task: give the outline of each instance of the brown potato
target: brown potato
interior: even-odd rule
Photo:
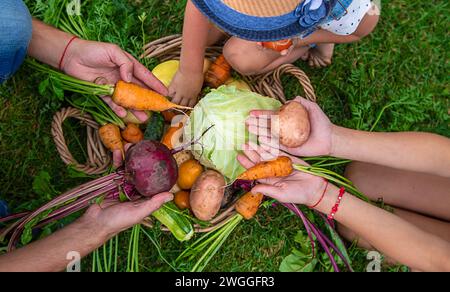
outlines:
[[[281,107],[278,113],[279,115],[279,135],[281,144],[287,147],[292,148],[298,147],[305,143],[308,139],[310,134],[310,125],[309,116],[307,110],[299,102],[291,101]]]
[[[205,221],[211,220],[218,212],[224,196],[226,182],[223,176],[218,172],[211,170],[207,170],[201,174],[193,185],[190,195],[190,202],[191,210],[198,219]]]

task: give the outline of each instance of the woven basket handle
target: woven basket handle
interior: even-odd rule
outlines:
[[[81,112],[80,110],[69,107],[62,109],[54,115],[51,130],[54,141],[61,158],[66,165],[72,165],[77,170],[91,175],[102,174],[111,166],[111,158],[108,152],[101,142],[98,132],[99,125],[92,118],[89,114]],[[84,164],[79,163],[73,156],[68,148],[63,131],[63,122],[68,118],[74,118],[80,120],[87,128],[87,149],[88,161]]]

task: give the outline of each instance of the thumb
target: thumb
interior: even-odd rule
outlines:
[[[283,193],[282,195],[280,188],[276,187],[272,185],[264,184],[258,184],[250,191],[253,193],[261,193],[266,196],[273,198],[277,200],[282,197]]]
[[[133,77],[134,65],[132,61],[125,53],[121,48],[117,46],[113,46],[111,51],[110,52],[110,57],[113,63],[119,66],[120,76],[123,81],[127,82],[131,82]]]
[[[135,202],[135,214],[142,219],[148,216],[152,213],[157,210],[164,204],[174,199],[172,194],[168,192],[164,192],[156,195],[152,198],[141,201]]]

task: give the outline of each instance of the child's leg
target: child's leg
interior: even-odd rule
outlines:
[[[296,48],[286,56],[281,56],[279,52],[264,48],[256,43],[240,39],[235,37],[231,37],[224,46],[223,52],[226,59],[235,70],[244,75],[254,75],[268,72],[283,64],[293,63],[294,62],[305,54],[309,48],[305,47]]]
[[[339,41],[337,42],[342,43],[353,42],[366,36],[372,32],[376,26],[379,20],[380,11],[378,7],[374,3],[369,11],[364,15],[362,19],[346,20],[346,22],[350,22],[352,24],[353,21],[358,21],[359,24],[356,30],[352,34],[351,32],[352,37],[349,37],[348,40]],[[325,43],[320,43],[314,48],[309,51],[308,64],[313,67],[325,67],[331,64],[332,58],[334,51],[334,43],[332,42],[328,43],[324,42]],[[341,24],[337,22],[329,27],[325,26],[324,29],[329,31],[333,34],[333,29],[335,28],[339,29],[348,24],[348,23]],[[347,16],[351,18],[351,15]]]
[[[349,165],[346,170],[346,176],[358,186],[363,193],[373,200],[381,198],[388,204],[400,208],[427,215],[450,222],[450,179],[433,175],[400,170],[372,164],[358,162],[354,162]]]

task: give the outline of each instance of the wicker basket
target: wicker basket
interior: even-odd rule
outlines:
[[[102,174],[109,168],[112,162],[111,158],[107,151],[101,142],[98,133],[99,125],[93,120],[91,116],[76,109],[72,108],[65,108],[55,114],[52,125],[52,134],[58,151],[64,163],[72,165],[77,170],[90,174]],[[304,97],[309,100],[316,102],[314,90],[307,75],[299,68],[291,64],[286,64],[269,73],[259,75],[242,77],[250,86],[252,90],[262,95],[271,97],[279,100],[284,104],[286,100],[281,79],[283,75],[291,75],[297,79],[304,92]],[[70,152],[66,144],[62,127],[63,121],[68,118],[75,118],[87,126],[87,145],[88,161],[83,164],[76,161]],[[180,58],[182,38],[180,35],[173,35],[153,41],[144,47],[144,52],[141,58],[156,58],[161,62]],[[230,217],[236,214],[233,204],[227,208],[222,210],[216,217],[209,222],[211,226],[205,227],[194,225],[195,232],[208,232],[225,224]],[[207,47],[206,53],[206,57],[213,59],[222,53],[222,46]],[[142,224],[150,227],[154,224],[150,219],[146,219]],[[163,231],[169,231],[165,227],[161,227]]]

